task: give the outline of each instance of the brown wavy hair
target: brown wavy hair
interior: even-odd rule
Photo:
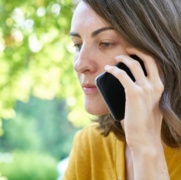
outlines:
[[[161,132],[163,141],[170,147],[181,147],[181,0],[175,0],[173,1],[167,0],[105,0],[82,0],[86,3],[103,19],[107,22],[129,42],[133,46],[153,56],[157,59],[157,64],[164,77],[164,88],[165,88],[160,101],[160,108],[163,115],[163,120]],[[119,122],[118,123],[112,120],[108,114],[98,118],[99,123],[104,135],[107,136],[111,130],[114,132],[118,138],[123,139],[124,137],[124,132]]]

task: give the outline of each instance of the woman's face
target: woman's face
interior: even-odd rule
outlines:
[[[98,115],[108,114],[109,112],[104,102],[95,85],[95,78],[103,72],[105,65],[112,65],[116,64],[114,57],[123,54],[127,54],[125,49],[129,44],[112,28],[110,24],[106,22],[102,19],[84,2],[80,2],[77,7],[74,13],[72,21],[70,35],[75,47],[75,56],[74,67],[83,90],[84,96],[84,102],[86,110],[90,113],[94,115]]]

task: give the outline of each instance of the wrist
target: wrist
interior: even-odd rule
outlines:
[[[163,180],[161,179],[167,180],[169,179],[169,175],[166,160],[165,158],[163,146],[162,145],[158,147],[145,147],[141,149],[136,149],[132,150],[130,149],[133,162],[133,166],[135,174],[135,179],[143,180],[147,179],[148,180],[158,179]],[[144,173],[143,168],[144,166],[145,171]]]
[[[132,156],[132,157],[136,162],[136,160],[140,161],[144,160],[143,161],[150,163],[148,162],[152,163],[150,162],[155,163],[157,163],[158,159],[163,158],[161,159],[165,158],[164,151],[164,149],[162,143],[158,143],[154,144],[150,144],[142,145],[138,147],[137,146],[135,147],[131,147],[130,149]]]
[[[156,153],[161,151],[162,152],[164,151],[163,144],[162,140],[160,136],[159,137],[157,136],[158,137],[152,136],[148,136],[150,137],[147,137],[139,139],[135,139],[131,141],[127,142],[127,144],[132,153],[141,154],[150,153],[151,155],[155,155]]]

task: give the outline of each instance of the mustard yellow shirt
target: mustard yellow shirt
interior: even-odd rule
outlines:
[[[107,137],[103,137],[97,129],[97,124],[92,124],[77,133],[75,137],[72,151],[70,155],[69,164],[64,176],[63,180],[125,180],[125,167],[124,150],[125,142],[118,140],[114,134],[110,133]],[[165,155],[168,167],[171,180],[181,180],[181,150],[176,149],[166,148],[165,151]],[[143,171],[144,169],[147,167],[143,167]]]

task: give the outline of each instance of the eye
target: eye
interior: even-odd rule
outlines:
[[[82,46],[82,44],[74,44],[74,47],[76,51],[80,51]]]
[[[105,49],[112,47],[114,44],[111,42],[102,42],[101,41],[100,46]]]

